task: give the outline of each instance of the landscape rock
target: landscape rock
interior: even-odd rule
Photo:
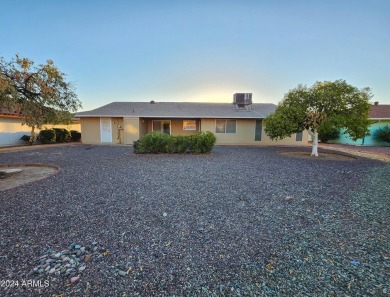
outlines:
[[[390,261],[388,246],[390,241],[389,216],[390,168],[388,163],[360,158],[351,161],[314,159],[300,159],[278,154],[284,147],[241,147],[217,146],[210,155],[133,155],[131,146],[87,146],[81,144],[76,146],[33,148],[27,151],[0,153],[0,161],[4,164],[22,162],[52,163],[61,166],[60,173],[48,179],[0,193],[2,227],[0,233],[1,279],[15,279],[50,280],[50,286],[43,288],[11,288],[0,293],[6,297],[27,296],[180,296],[387,296],[390,291],[388,276]],[[58,263],[60,275],[46,273],[45,268],[54,269]],[[104,242],[111,252],[103,256],[101,249]],[[81,256],[76,256],[75,245],[80,245]],[[287,196],[293,197],[292,204],[284,201]],[[55,259],[51,256],[59,252],[64,255]],[[71,278],[78,276],[79,280],[71,284]],[[361,264],[355,265],[350,262],[358,260]],[[76,267],[66,274],[72,264]]]

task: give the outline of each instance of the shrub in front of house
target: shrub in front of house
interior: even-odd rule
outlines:
[[[390,126],[388,125],[387,125],[383,127],[378,129],[375,133],[375,136],[383,141],[388,142],[390,142]]]
[[[150,153],[154,154],[159,153],[166,153],[167,149],[166,148],[169,141],[170,140],[168,140],[171,136],[167,134],[159,132],[154,132],[147,134],[137,141],[134,142],[133,147],[136,153],[147,154],[145,153]]]
[[[189,136],[184,136],[178,135],[176,136],[172,136],[170,137],[166,147],[166,153],[172,154],[177,153],[181,154],[190,152],[191,142],[191,137]]]
[[[70,131],[66,129],[60,128],[53,128],[53,129],[56,135],[56,143],[62,143],[71,141],[72,138],[71,135]]]
[[[203,132],[190,136],[191,140],[192,140],[190,146],[190,152],[197,154],[199,154],[210,153],[214,146],[216,141],[216,139],[215,135],[211,132],[207,131],[208,132]]]
[[[52,129],[44,129],[46,130],[41,130],[38,135],[37,140],[43,144],[51,144],[56,142],[56,134],[54,130]]]
[[[70,130],[71,138],[72,141],[76,142],[80,142],[81,140],[81,133],[75,130]]]
[[[32,142],[30,142],[30,135],[24,135],[19,139],[25,142],[27,144],[33,145],[32,144]]]
[[[176,136],[169,135],[164,133],[157,132],[153,132],[144,136],[138,140],[133,143],[134,152],[139,154],[154,153],[167,153],[171,154],[180,153],[187,153],[202,154],[211,152],[212,149],[216,141],[214,134],[210,132],[202,132],[194,135],[184,136],[180,135]]]

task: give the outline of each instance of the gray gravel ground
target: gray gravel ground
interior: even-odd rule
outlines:
[[[58,174],[45,180],[10,190],[0,192],[0,266],[1,296],[285,296],[390,296],[390,290],[390,164],[362,158],[353,161],[296,158],[276,153],[289,148],[216,147],[211,155],[133,155],[131,147],[77,145],[17,151],[0,152],[0,165],[25,162],[56,164],[62,168]],[[104,252],[92,255],[78,279],[60,275],[31,273],[39,263],[41,257],[51,252],[61,252],[74,243],[89,248],[94,241]]]

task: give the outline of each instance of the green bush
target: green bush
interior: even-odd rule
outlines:
[[[25,142],[27,144],[33,145],[32,144],[32,142],[30,140],[30,135],[24,135],[19,139]]]
[[[81,133],[75,130],[70,130],[71,136],[71,140],[75,142],[77,142],[81,141]]]
[[[318,129],[318,136],[319,140],[323,143],[327,143],[330,140],[336,139],[339,137],[339,133],[340,133],[339,129],[332,127],[326,126]]]
[[[390,142],[390,126],[388,125],[387,125],[383,127],[378,129],[375,133],[375,137],[376,137],[386,142]]]
[[[171,136],[167,144],[166,149],[166,153],[172,154],[177,153],[181,154],[190,152],[191,142],[191,136],[184,136],[179,135],[175,136]]]
[[[167,134],[159,132],[153,132],[144,136],[139,140],[135,142],[134,142],[133,146],[135,150],[136,153],[166,153],[167,151],[167,145],[171,136]]]
[[[37,140],[38,138],[38,141],[44,144],[48,144],[55,143],[56,141],[56,134],[54,130],[52,129],[46,129],[40,131]]]
[[[174,136],[158,132],[154,132],[144,136],[133,144],[134,152],[139,154],[152,153],[167,153],[171,154],[178,153],[187,153],[202,154],[211,152],[216,140],[214,134],[210,132],[203,132],[198,134],[187,136],[177,135],[179,136]]]
[[[66,129],[60,128],[53,128],[54,131],[56,135],[56,142],[58,143],[62,143],[71,141],[72,138],[71,135],[70,131]]]
[[[199,154],[210,153],[216,141],[215,135],[208,131],[206,132],[201,132],[201,133],[190,136],[192,138],[190,150],[192,153]]]

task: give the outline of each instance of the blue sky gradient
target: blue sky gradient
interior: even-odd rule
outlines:
[[[76,86],[76,91],[83,104],[83,110],[89,110],[114,101],[181,101],[232,102],[234,92],[252,92],[254,102],[276,103],[283,99],[284,94],[299,84],[311,85],[316,81],[343,79],[359,88],[371,87],[374,95],[373,101],[390,104],[390,1],[298,1],[245,1],[178,1],[174,0],[126,1],[8,1],[0,0],[0,55],[9,61],[16,53],[32,59],[39,64],[51,58]]]

